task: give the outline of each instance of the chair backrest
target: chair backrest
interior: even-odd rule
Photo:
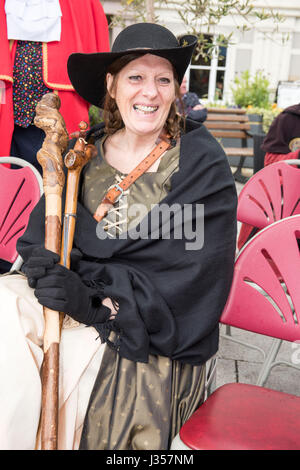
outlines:
[[[249,224],[260,229],[265,227],[270,224],[283,218],[298,214],[300,213],[300,169],[290,165],[289,162],[281,161],[265,167],[251,177],[243,188],[239,196],[237,214],[238,221]]]
[[[243,248],[236,259],[233,280],[230,293],[220,321],[225,324],[269,336],[291,341],[300,340],[300,291],[299,287],[300,271],[300,259],[298,241],[300,237],[300,215],[283,219],[267,227],[254,236]]]
[[[11,263],[15,263],[18,258],[18,254],[16,250],[16,244],[18,239],[24,232],[27,226],[31,211],[39,200],[43,191],[42,184],[42,177],[34,167],[24,160],[14,157],[0,157],[0,163],[9,163],[21,166],[21,168],[16,169],[12,169],[0,164],[0,258]],[[21,264],[18,262],[18,266],[13,267],[18,270]]]

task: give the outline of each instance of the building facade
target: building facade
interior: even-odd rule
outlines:
[[[261,70],[268,79],[275,98],[277,88],[280,82],[300,80],[300,0],[253,0],[254,5],[259,8],[270,8],[284,17],[284,21],[278,24],[278,31],[274,33],[274,23],[270,20],[253,22],[250,30],[243,33],[236,26],[242,26],[242,18],[230,16],[224,18],[215,28],[214,34],[222,34],[226,36],[232,33],[231,43],[228,47],[215,48],[213,56],[208,63],[200,59],[192,62],[188,72],[189,90],[197,92],[200,98],[230,104],[232,100],[231,88],[235,76],[246,70],[252,75]],[[173,2],[161,2],[161,8],[156,8],[155,13],[159,19],[159,22],[167,27],[176,35],[185,34],[187,30],[177,12],[170,7]],[[120,9],[120,2],[116,0],[103,0],[102,4],[107,15],[114,16]],[[116,28],[110,33],[112,41],[121,28]],[[212,33],[209,37],[212,43],[215,39]],[[283,43],[283,34],[286,39]]]

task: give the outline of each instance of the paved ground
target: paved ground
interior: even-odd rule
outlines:
[[[236,343],[221,336],[226,333],[224,324],[219,331],[221,331],[220,344],[218,355],[218,360],[216,382],[217,387],[226,383],[233,382],[241,382],[245,383],[256,384],[259,372],[262,366],[263,358],[263,354],[257,351]],[[265,384],[266,387],[293,394],[300,396],[300,371],[284,365],[280,365],[273,368]],[[237,329],[231,328],[232,337],[256,345],[267,352],[273,340],[274,339],[268,337]],[[297,363],[300,368],[300,344],[294,344],[287,342],[283,342],[278,354],[277,359]],[[242,185],[237,182],[237,191],[240,192]]]
[[[256,384],[257,379],[263,363],[263,356],[260,352],[234,342],[221,336],[225,331],[225,326],[221,325],[221,330],[220,345],[218,355],[216,385],[218,387],[226,383],[237,382]],[[285,365],[278,365],[272,369],[264,387],[266,387],[300,396],[300,371]],[[232,329],[232,337],[239,339],[258,346],[267,351],[274,339],[237,329]],[[300,366],[300,344],[294,344],[287,342],[283,342],[276,359],[296,363]]]

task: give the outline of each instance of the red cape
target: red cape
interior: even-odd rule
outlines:
[[[43,78],[45,83],[50,89],[57,90],[61,100],[61,112],[65,120],[68,132],[70,133],[78,130],[78,123],[82,120],[88,121],[88,112],[89,104],[75,92],[69,80],[67,72],[67,59],[72,52],[81,52],[88,53],[109,51],[109,40],[107,20],[99,0],[60,0],[62,15],[62,27],[61,40],[43,44]],[[13,67],[17,41],[8,41],[7,34],[6,17],[4,7],[5,0],[0,0],[0,80],[4,81],[6,90],[4,103],[0,105],[0,156],[9,155],[12,135],[14,126],[12,95]]]

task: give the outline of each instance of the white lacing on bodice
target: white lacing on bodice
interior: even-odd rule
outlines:
[[[129,188],[123,192],[123,193],[118,202],[109,210],[107,215],[102,219],[105,223],[104,229],[109,237],[114,238],[120,236],[124,231],[127,226],[127,220],[128,222],[127,214],[127,210],[128,206],[127,201],[127,196],[129,193]],[[116,181],[111,187],[117,183],[119,184],[125,176],[116,175]]]

